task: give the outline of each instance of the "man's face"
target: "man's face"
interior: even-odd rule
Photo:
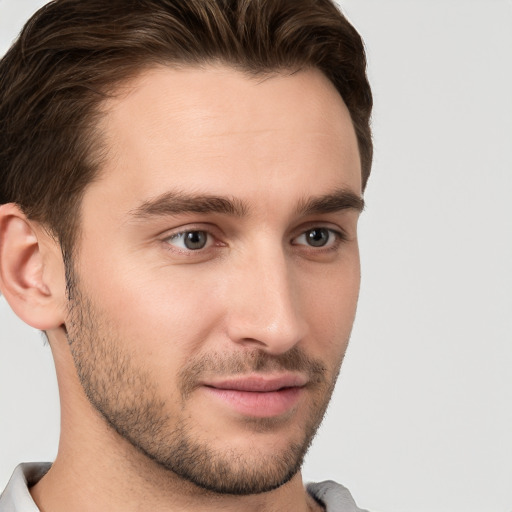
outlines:
[[[347,344],[355,313],[360,274],[356,228],[360,205],[361,181],[357,144],[349,113],[332,84],[317,71],[253,78],[222,66],[200,70],[159,68],[147,71],[106,104],[101,129],[109,150],[100,177],[87,188],[81,208],[81,236],[73,269],[75,281],[66,329],[79,377],[91,403],[120,435],[155,463],[204,488],[219,492],[249,494],[270,490],[289,480],[299,469],[306,450],[325,412]]]

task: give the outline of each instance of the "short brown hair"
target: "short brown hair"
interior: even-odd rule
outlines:
[[[59,240],[65,255],[70,253],[79,224],[79,204],[86,186],[95,178],[101,165],[101,136],[95,132],[102,102],[115,86],[151,65],[179,63],[197,65],[210,62],[221,62],[250,73],[285,72],[314,67],[323,72],[337,88],[348,108],[356,131],[361,158],[363,189],[370,173],[372,154],[370,123],[372,97],[366,74],[366,57],[361,37],[330,0],[55,0],[42,8],[28,21],[19,37],[0,63],[0,204],[11,202],[18,204],[29,218],[42,222]]]

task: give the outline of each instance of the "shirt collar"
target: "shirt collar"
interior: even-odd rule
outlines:
[[[29,491],[29,487],[37,483],[47,472],[51,468],[51,463],[24,463],[17,466],[3,493],[0,496],[0,511],[19,512],[40,512],[32,498]]]

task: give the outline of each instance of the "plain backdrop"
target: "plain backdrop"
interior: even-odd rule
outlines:
[[[366,195],[367,207],[360,224],[363,277],[358,317],[333,403],[304,467],[305,480],[334,479],[347,485],[361,507],[380,512],[512,512],[512,1],[502,0],[344,0],[341,7],[365,38],[374,93],[375,166]],[[15,465],[21,461],[54,459],[58,437],[59,408],[52,359],[39,333],[21,324],[0,297],[0,490],[6,483]],[[44,1],[24,0],[0,0],[0,53],[4,52],[27,18]]]

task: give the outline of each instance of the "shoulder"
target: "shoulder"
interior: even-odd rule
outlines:
[[[368,512],[358,508],[351,494],[346,487],[333,481],[330,480],[317,483],[310,483],[306,485],[307,491],[319,502],[325,506],[327,512]]]

